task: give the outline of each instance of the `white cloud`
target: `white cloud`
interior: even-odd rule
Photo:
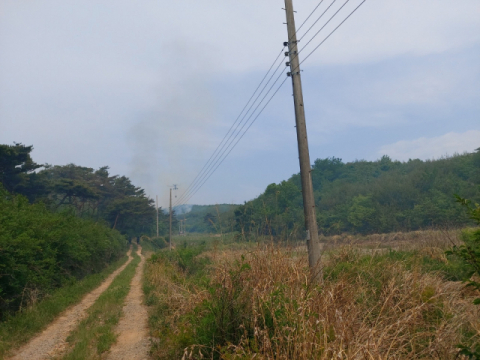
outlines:
[[[387,155],[396,160],[405,161],[409,159],[432,159],[447,155],[452,155],[456,153],[472,152],[476,149],[480,147],[480,130],[471,130],[463,133],[459,133],[451,132],[438,137],[429,138],[423,137],[413,140],[406,140],[383,146],[378,152],[378,156]]]
[[[415,56],[424,56],[430,54],[435,54],[472,45],[480,41],[480,24],[478,20],[480,13],[480,3],[475,0],[456,2],[448,0],[406,0],[400,1],[368,0],[322,47],[319,51],[310,58],[307,66],[315,63],[332,64],[346,63],[350,64],[370,62],[374,62],[402,55]],[[361,1],[356,0],[351,2],[332,21],[320,34],[313,43],[317,43],[332,31],[342,19],[354,9]],[[313,5],[309,1],[302,5],[303,14],[308,13],[306,8]],[[332,6],[333,12],[345,2],[339,0],[337,5]],[[303,53],[308,53],[315,47],[310,45]],[[326,19],[330,17],[327,12]]]
[[[232,123],[286,39],[285,18],[282,0],[204,1],[58,0],[28,1],[0,0],[0,143],[22,142],[35,145],[35,160],[57,164],[72,162],[87,166],[110,165],[114,173],[125,173],[154,195],[158,188],[193,177],[202,166]],[[480,42],[480,2],[476,0],[403,0],[399,1],[369,0],[305,65],[305,85],[311,73],[330,67],[338,67],[327,88],[321,78],[313,78],[305,89],[311,145],[327,143],[332,134],[365,127],[373,129],[370,138],[380,138],[375,129],[404,126],[427,121],[409,110],[413,105],[431,112],[427,105],[437,111],[452,108],[452,101],[458,98],[474,101],[478,98],[478,68],[476,60],[434,68],[429,64],[418,67],[418,71],[404,71],[397,77],[391,75],[395,70],[380,72],[376,69],[363,73],[362,66],[378,67],[382,61],[409,59],[416,62],[426,55],[442,57],[448,52],[470,48],[478,49]],[[265,151],[295,153],[295,138],[290,84],[287,84],[232,153],[232,187],[242,182],[235,171],[255,172],[273,160],[264,160]],[[242,181],[253,188],[261,188],[269,175],[275,181],[296,170],[296,153],[290,168],[284,163],[258,174],[256,182],[250,177]],[[298,26],[320,0],[295,0]],[[451,122],[451,127],[442,131],[462,131],[474,127]],[[456,102],[455,113],[468,109],[470,104]],[[342,14],[347,14],[361,0],[351,0]],[[254,191],[238,187],[238,200]],[[202,201],[209,202],[209,196],[223,196],[224,192],[207,192]],[[330,32],[328,26],[311,45]],[[419,135],[429,136],[433,130],[423,131]],[[342,0],[335,3],[333,11],[343,4]],[[329,4],[329,0],[323,3],[317,14]]]

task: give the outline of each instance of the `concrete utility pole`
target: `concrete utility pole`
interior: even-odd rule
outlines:
[[[159,220],[158,203],[158,194],[156,197],[156,235],[158,239],[159,236]]]
[[[311,173],[311,167],[308,144],[301,78],[300,63],[299,61],[294,13],[292,0],[285,0],[285,6],[287,22],[288,36],[288,43],[290,63],[290,75],[292,79],[294,98],[296,125],[300,167],[305,219],[307,245],[309,261],[309,265],[313,275],[318,278],[320,275],[320,261],[321,255],[316,218],[316,214]]]
[[[169,234],[169,246],[170,252],[172,249],[172,188],[170,188],[170,195],[169,218],[170,227]]]

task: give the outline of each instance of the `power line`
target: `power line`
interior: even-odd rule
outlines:
[[[240,140],[245,134],[254,122],[260,115],[268,104],[269,104],[273,97],[270,98],[266,104],[261,110],[243,133],[240,138],[235,142],[238,137],[249,121],[253,117],[255,113],[262,104],[274,87],[282,75],[285,68],[285,66],[281,72],[276,79],[262,99],[258,104],[247,120],[245,121],[240,129],[230,143],[213,165],[210,170],[203,178],[191,191],[191,194],[187,194],[182,201],[188,201],[203,185],[211,176],[218,168],[220,165],[236,146]],[[275,90],[275,94],[277,93],[279,89]],[[228,151],[227,155],[224,154]]]
[[[189,192],[184,193],[175,206],[179,205],[181,202],[185,203],[198,192],[229,155],[253,124],[255,122],[275,96],[288,78],[285,78],[284,80],[268,100],[260,111],[245,130],[237,141],[233,143],[248,122],[253,116],[280,78],[281,74],[280,74],[250,116],[237,133],[220,157],[216,156],[216,161],[211,163],[209,167],[211,171],[206,171],[202,177]],[[299,66],[307,60],[324,42],[358,10],[367,0],[363,0],[354,10],[309,53],[301,62]],[[306,46],[312,42],[325,27],[342,9],[350,0],[347,0],[335,13],[327,22],[309,41]],[[274,73],[252,104],[250,108],[244,116],[245,118],[279,68],[278,66]],[[228,142],[243,121],[243,118],[227,141]],[[321,2],[309,16],[320,6]],[[303,48],[296,56],[305,49]],[[273,66],[273,64],[268,73],[269,73]],[[278,56],[274,63],[278,60]],[[266,75],[262,81],[263,82],[266,77]],[[224,137],[225,139],[228,134]],[[295,71],[296,69],[291,70]],[[222,148],[223,149],[226,143]]]
[[[274,62],[258,86],[245,106],[240,113],[236,120],[232,125],[220,143],[205,164],[195,178],[182,195],[177,202],[181,202],[183,198],[187,196],[188,192],[192,191],[195,187],[202,179],[207,174],[210,167],[231,137],[233,133],[237,130],[239,125],[251,109],[252,106],[249,109],[235,129],[230,135],[225,143],[225,140],[235,125],[238,121],[249,104],[257,92],[263,82],[266,78],[276,62],[283,52],[286,46],[284,46]],[[324,0],[321,0],[320,2],[307,17],[304,21],[300,26],[299,29],[301,29],[320,6]],[[261,95],[263,91],[269,82],[265,86],[255,100],[252,105],[255,103]]]
[[[254,97],[260,87],[267,77],[271,70],[277,62],[285,48],[284,46],[276,58],[263,78],[242,110],[235,121],[227,132],[224,137],[210,157],[197,175],[192,182],[181,196],[182,198],[186,194],[197,180],[203,173],[219,149],[222,145],[229,134],[236,124],[251,101]]]
[[[298,32],[305,24],[320,6],[323,2],[325,0],[321,0],[320,2],[309,15],[299,27],[297,30]]]
[[[314,35],[302,48],[302,50],[309,45],[318,34],[327,26],[330,22],[345,6],[350,0],[346,0],[344,4],[333,14],[330,18]],[[299,54],[301,52],[300,50]],[[302,37],[303,39],[303,36]]]
[[[295,58],[299,56],[305,49],[318,35],[343,8],[350,0],[346,0],[346,1],[330,18],[314,35],[303,47],[302,49],[298,51],[298,53],[292,58]],[[304,58],[300,64],[302,63],[315,52],[318,47],[322,44],[352,15],[366,0],[364,0],[337,26],[321,43],[321,44],[316,47],[312,52],[308,54],[306,58]],[[334,0],[335,3],[336,0]]]
[[[245,130],[241,136],[236,142],[230,149],[226,155],[224,156],[220,162],[209,175],[204,181],[197,189],[197,190],[190,195],[186,200],[187,201],[196,194],[205,183],[213,174],[223,162],[229,155],[250,128],[253,124],[263,112],[268,105],[272,100],[287,80],[288,78],[287,76],[284,80],[265,104],[261,110]],[[276,83],[282,74],[280,74],[275,83]]]
[[[336,1],[337,0],[333,0],[333,1],[327,8],[317,19],[310,27],[301,37],[298,41],[301,41],[308,33],[318,22],[323,16],[333,5]],[[299,29],[297,31],[301,29],[299,27]]]
[[[301,64],[307,60],[326,40],[341,26],[363,5],[366,1],[367,0],[363,0],[344,20],[326,37],[319,44],[304,58],[300,64]]]
[[[224,139],[228,139],[221,144],[217,147],[217,151],[213,153],[210,159],[210,164],[206,164],[206,165],[202,174],[197,175],[197,180],[192,183],[189,187],[188,191],[184,192],[177,202],[180,203],[184,198],[188,196],[188,193],[194,191],[198,185],[208,174],[211,169],[215,165],[218,158],[223,156],[223,154],[226,150],[223,149],[230,146],[229,142],[250,112],[257,102],[262,95],[268,85],[277,72],[283,61],[283,58],[275,70],[272,75],[265,84],[262,89],[257,96],[243,116],[240,115],[230,129],[231,131],[235,126],[235,129],[226,134]],[[241,119],[238,123],[238,120],[241,116]],[[278,56],[276,60],[277,62],[279,57]],[[271,68],[267,74],[270,72]]]
[[[196,190],[195,189],[202,181],[206,177],[207,177],[212,168],[218,163],[219,159],[221,159],[223,155],[229,148],[233,142],[237,138],[239,134],[251,118],[272,89],[274,85],[273,84],[244,123],[245,119],[257,102],[257,101],[262,95],[266,88],[280,68],[282,64],[283,60],[278,65],[274,72],[260,92],[257,97],[243,117],[241,121],[237,125],[234,131],[230,135],[227,140],[223,145],[220,150],[215,156],[211,163],[205,171],[205,172],[199,179],[197,183],[190,189],[190,193]],[[182,194],[182,199],[178,200],[178,203],[184,200],[183,198],[188,196],[188,193]],[[234,136],[233,140],[227,145],[230,140]],[[239,131],[238,132],[238,128],[242,125]],[[273,83],[275,84],[278,80]]]

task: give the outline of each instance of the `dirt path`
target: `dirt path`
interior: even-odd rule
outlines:
[[[42,360],[49,359],[60,354],[67,347],[66,338],[70,333],[86,315],[86,311],[110,285],[116,276],[123,271],[128,264],[132,261],[131,252],[131,248],[127,254],[129,258],[127,262],[114,272],[97,288],[85,296],[80,303],[66,310],[40,334],[35,337],[25,345],[15,352],[15,356],[10,360]]]
[[[123,310],[124,315],[120,320],[115,332],[119,335],[116,343],[112,348],[106,360],[121,360],[125,359],[134,360],[140,360],[149,359],[148,353],[150,348],[150,344],[148,330],[148,315],[146,306],[143,303],[143,297],[142,282],[145,258],[141,253],[140,245],[137,253],[141,259],[131,283],[130,291],[126,298]]]

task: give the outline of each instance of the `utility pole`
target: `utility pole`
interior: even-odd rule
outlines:
[[[298,44],[297,40],[293,6],[292,0],[285,0],[285,7],[287,20],[289,57],[290,71],[289,75],[291,76],[293,88],[297,135],[300,167],[305,220],[307,246],[308,252],[309,264],[313,277],[319,279],[320,274],[320,261],[321,255],[316,218],[316,214],[311,173],[311,167],[308,144],[301,78],[300,64],[298,54]]]
[[[158,239],[159,236],[159,220],[158,203],[158,194],[156,197],[156,235]]]
[[[172,248],[172,188],[170,188],[170,198],[169,215],[169,222],[170,226],[169,235],[169,249],[171,252]]]

